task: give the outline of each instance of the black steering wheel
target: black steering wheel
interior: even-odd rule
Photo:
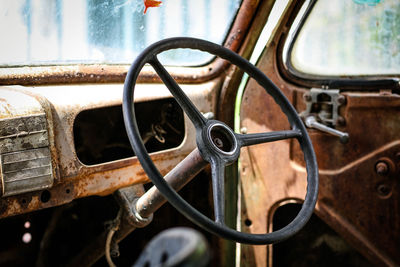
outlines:
[[[130,142],[143,168],[153,183],[171,204],[190,220],[206,230],[220,236],[240,243],[257,244],[269,244],[284,240],[295,234],[305,225],[312,214],[317,200],[318,190],[318,169],[315,154],[309,137],[305,127],[294,108],[283,94],[260,70],[243,58],[225,47],[201,39],[179,37],[167,39],[157,42],[145,49],[136,59],[130,68],[125,81],[123,99],[123,112],[125,125]],[[265,234],[251,234],[237,231],[228,227],[224,223],[224,182],[225,166],[238,159],[241,147],[280,140],[296,137],[303,152],[307,171],[307,192],[301,210],[292,222],[283,228],[274,232]],[[195,209],[181,197],[167,184],[154,164],[145,148],[138,129],[133,104],[134,88],[140,71],[147,62],[151,65],[165,84],[194,125],[196,130],[196,140],[198,148],[202,157],[211,164],[215,222]],[[199,50],[213,54],[226,60],[237,66],[258,82],[272,97],[286,115],[291,126],[292,130],[253,134],[237,134],[221,121],[207,119],[202,115],[159,61],[156,55],[164,51],[179,48],[186,48]]]

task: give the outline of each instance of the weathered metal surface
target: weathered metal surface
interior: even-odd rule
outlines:
[[[35,114],[31,116],[18,117],[14,118],[6,119],[0,119],[0,125],[1,129],[0,136],[0,153],[7,153],[30,149],[36,148],[45,147],[49,146],[47,129],[46,122],[46,117],[44,113],[40,114]]]
[[[265,233],[268,228],[269,216],[269,211],[276,208],[275,202],[270,200],[275,197],[269,192],[277,192],[282,196],[278,199],[286,200],[286,196],[289,190],[294,193],[292,195],[304,197],[305,189],[305,175],[303,179],[291,180],[287,187],[273,183],[277,179],[271,175],[267,180],[259,179],[262,170],[271,170],[276,177],[290,177],[290,174],[277,173],[277,169],[288,169],[284,161],[272,160],[268,160],[271,158],[275,159],[286,156],[289,152],[288,141],[283,142],[267,144],[254,147],[249,147],[243,148],[241,152],[240,173],[241,201],[239,209],[241,210],[239,227],[241,231],[255,233]],[[261,89],[262,97],[257,94],[250,96],[244,95],[243,100],[250,100],[244,104],[244,108],[248,108],[253,116],[249,116],[243,108],[241,111],[241,118],[249,117],[250,121],[246,122],[241,121],[241,126],[249,126],[249,132],[261,132],[265,132],[269,130],[280,130],[289,129],[287,120],[282,113],[277,112],[277,106],[271,98],[269,102],[265,102],[265,91]],[[240,252],[241,266],[264,266],[270,257],[266,257],[270,247],[259,246],[240,245]],[[220,114],[225,117],[233,123],[233,109],[226,112],[225,105],[232,105],[236,96],[236,89],[240,82],[241,77],[238,72],[232,76],[236,81],[232,79],[223,89],[221,93],[221,104]],[[273,1],[262,1],[262,6],[253,23],[251,33],[246,42],[250,48],[256,41],[271,10],[273,5]],[[281,32],[296,5],[301,5],[302,1],[292,1],[279,23],[280,28],[272,32],[276,34]],[[245,91],[255,93],[254,88],[258,86],[253,80]],[[267,128],[263,126],[266,121],[276,126]],[[275,52],[266,47],[266,51],[271,51],[271,57],[275,57]],[[274,40],[269,40],[269,45],[274,47]],[[277,84],[279,88],[282,84]],[[250,54],[251,50],[246,52]],[[262,102],[262,106],[258,105]]]
[[[57,180],[59,176],[58,165],[58,155],[54,145],[54,128],[51,107],[48,101],[43,97],[39,95],[35,95],[23,89],[23,87],[15,86],[5,86],[1,87],[0,96],[0,118],[8,118],[29,116],[29,117],[44,113],[46,118],[46,123],[48,135],[47,134],[51,156],[51,160],[53,169],[54,179]],[[38,127],[33,125],[29,125],[33,127]]]
[[[345,123],[339,123],[337,129],[349,133],[350,138],[348,144],[343,144],[335,137],[313,130],[309,131],[316,153],[320,170],[320,192],[316,212],[322,219],[365,257],[377,265],[395,266],[400,264],[400,256],[397,251],[400,246],[400,191],[399,184],[400,118],[398,114],[400,107],[400,97],[390,91],[361,92],[361,87],[359,91],[342,93],[346,98],[346,105],[339,108],[339,115],[344,118]],[[303,156],[296,141],[289,142],[284,141],[256,147],[246,148],[248,153],[242,152],[241,164],[242,206],[241,222],[242,229],[254,233],[272,229],[272,219],[275,209],[282,204],[293,201],[299,202],[305,197],[305,172]],[[249,132],[260,132],[270,130],[282,130],[287,129],[288,124],[275,104],[254,81],[250,81],[244,94],[241,112],[241,126],[247,128]],[[259,63],[259,67],[274,83],[278,85],[295,106],[299,112],[305,109],[303,95],[307,90],[291,84],[284,80],[278,70],[277,54],[281,55],[283,46],[277,46],[288,31],[285,20],[273,37]],[[248,263],[260,266],[272,265],[272,247],[260,247],[242,246],[242,258]],[[377,171],[378,164],[383,162],[388,166],[387,171]]]
[[[228,37],[227,43],[231,42],[235,47],[231,49],[247,59],[250,57],[259,36],[273,7],[273,1],[244,1],[242,8],[247,10],[245,15],[239,13],[231,32],[230,39]],[[237,93],[237,88],[238,88],[242,78],[243,72],[235,66],[233,66],[226,70],[227,74],[222,87],[219,100],[217,118],[233,128],[234,112],[234,105]],[[235,28],[238,27],[236,31],[241,34],[240,38],[234,38]],[[240,44],[239,39],[241,38],[245,38]],[[241,26],[242,25],[250,25],[245,27]],[[258,10],[253,9],[257,6]]]
[[[339,93],[339,90],[328,90],[316,88],[312,88],[309,92],[304,95],[304,99],[306,103],[306,110],[302,111],[300,115],[302,118],[306,118],[311,115],[315,115],[316,119],[325,125],[334,127],[338,124],[339,118],[339,109],[341,105],[345,104],[345,97]]]
[[[253,5],[252,8],[246,7],[250,10],[256,6],[258,8],[253,13],[249,13],[237,19],[249,24],[248,30],[241,32],[245,39],[241,42],[239,48],[234,50],[243,57],[249,59],[254,47],[272,9],[274,1],[243,1],[249,5]],[[227,74],[222,87],[218,101],[218,109],[216,114],[216,118],[224,122],[231,127],[234,128],[234,116],[235,102],[238,88],[242,78],[242,71],[234,66],[225,71]],[[227,174],[230,178],[230,182],[226,184],[226,207],[227,211],[226,218],[226,223],[234,229],[237,222],[237,214],[238,208],[237,203],[238,189],[237,182],[238,180],[235,168],[237,163],[227,168]],[[236,250],[235,244],[220,238],[220,250],[223,251],[220,261],[220,266],[232,266],[235,264]]]
[[[1,129],[1,134],[2,136],[19,132],[18,127],[19,123],[15,125],[9,121],[11,118],[29,116],[33,116],[43,114],[44,110],[38,101],[28,95],[18,92],[13,91],[11,87],[3,87],[0,96],[0,109]],[[36,127],[38,126],[31,125],[31,127]]]
[[[1,190],[0,195],[5,196],[15,195],[28,192],[45,189],[51,187],[54,179],[50,154],[48,132],[45,113],[39,102],[35,99],[29,96],[16,92],[5,90],[0,95],[1,99],[0,104],[0,170]]]
[[[77,197],[83,197],[95,194],[103,195],[108,194],[121,187],[134,183],[141,183],[149,181],[135,158],[125,159],[110,163],[93,166],[84,166],[77,158],[74,149],[72,130],[74,118],[81,110],[120,104],[120,100],[122,85],[101,85],[101,83],[120,82],[124,81],[128,66],[82,65],[70,66],[2,68],[0,72],[0,84],[17,85],[37,85],[56,84],[61,86],[32,88],[10,87],[6,90],[1,89],[0,96],[2,97],[10,91],[20,95],[17,102],[4,107],[5,111],[9,113],[8,109],[23,104],[25,98],[35,99],[40,103],[39,108],[45,112],[47,119],[51,159],[55,182],[53,187],[47,190],[28,193],[20,196],[13,196],[5,198],[0,201],[0,218],[66,203]],[[215,77],[219,77],[227,65],[223,60],[218,59],[206,66],[193,68],[168,68],[179,83],[203,83]],[[255,11],[260,1],[246,0],[242,5],[226,41],[225,45],[236,52],[240,48]],[[213,82],[189,89],[189,95],[203,112],[216,111],[216,98],[218,94],[219,82]],[[183,144],[177,149],[163,153],[156,153],[153,157],[164,174],[168,171],[188,153],[194,148],[194,139],[186,138]],[[160,85],[142,85],[146,90],[139,90],[137,100],[144,101],[166,97],[169,93],[157,91],[152,88],[160,88]],[[150,67],[145,67],[138,82],[153,83],[159,82],[158,78]],[[96,83],[96,85],[66,87],[61,85],[73,83]],[[188,136],[194,136],[192,126],[186,122]],[[42,194],[52,196],[46,201],[41,200]],[[30,115],[35,113],[27,109],[25,114]],[[9,114],[3,116],[9,118]]]
[[[347,123],[345,128],[351,137],[350,142],[344,146],[326,136],[314,133],[313,141],[320,164],[322,179],[321,188],[320,209],[324,213],[324,206],[330,207],[334,212],[336,217],[342,218],[348,222],[352,228],[344,231],[345,236],[371,260],[379,264],[391,265],[390,262],[400,264],[400,256],[397,251],[400,246],[400,208],[398,204],[400,200],[399,175],[398,161],[395,156],[400,149],[399,144],[400,134],[400,120],[398,114],[400,106],[400,97],[396,94],[346,93],[347,104],[343,113]],[[385,173],[379,173],[375,171],[377,164],[386,162],[389,170]],[[293,153],[294,159],[300,163],[297,153]],[[346,227],[336,225],[332,228],[339,227],[344,228]],[[366,240],[360,241],[359,235]],[[328,218],[328,222],[333,218]]]
[[[251,23],[253,22],[254,15],[257,11],[257,9],[262,1],[258,0],[244,0],[242,3],[238,13],[230,31],[225,41],[224,46],[238,53],[242,46],[244,39],[247,35],[247,31],[250,30]],[[254,35],[250,38],[256,38]],[[265,20],[261,21],[265,23]],[[268,4],[271,5],[271,3]],[[264,3],[265,5],[265,0]],[[260,27],[262,26],[257,26]]]
[[[15,195],[33,191],[42,190],[51,187],[53,183],[53,177],[49,147],[42,147],[44,148],[31,149],[23,151],[1,154],[0,156],[3,190],[3,196]]]
[[[18,196],[7,197],[0,200],[0,218],[28,212],[69,202],[73,199],[94,195],[105,195],[110,194],[119,188],[133,184],[144,183],[149,181],[136,158],[128,158],[96,165],[85,165],[80,162],[75,150],[73,128],[75,117],[83,110],[121,104],[122,84],[102,85],[50,86],[32,88],[24,87],[12,87],[12,89],[20,94],[33,96],[50,106],[50,117],[54,119],[47,122],[54,127],[49,137],[51,145],[50,150],[52,157],[52,164],[56,166],[57,174],[53,187],[43,191],[38,191]],[[189,120],[185,119],[186,134],[183,142],[179,147],[165,151],[152,153],[152,158],[163,174],[168,172],[195,148],[195,131]],[[202,113],[211,112],[215,113],[217,92],[220,85],[220,80],[214,80],[201,85],[183,85],[181,86]],[[168,91],[162,84],[150,84],[146,85],[140,84],[135,95],[135,102],[148,101],[171,96]],[[42,194],[50,195],[49,199],[42,200]],[[0,96],[4,95],[2,89],[0,89]]]
[[[296,201],[304,198],[306,191],[306,173],[302,172],[296,173],[290,166],[290,159],[291,149],[289,140],[285,140],[261,145],[242,148],[240,162],[241,208],[241,230],[246,232],[255,233],[264,233],[272,230],[271,222],[273,212],[280,204],[290,201]],[[250,83],[248,88],[245,92],[242,103],[241,114],[242,119],[241,126],[247,128],[248,133],[265,132],[291,129],[285,116],[272,98],[266,94],[265,90],[254,83]],[[268,258],[268,247],[262,246],[257,246],[241,245],[242,260],[243,266],[266,266]]]
[[[201,156],[197,148],[193,151],[182,161],[163,178],[168,182],[171,187],[178,191],[197,175],[201,170],[205,168],[208,164]],[[155,186],[153,186],[140,198],[138,200],[136,204],[136,209],[139,215],[144,218],[147,218],[166,202],[165,198]]]
[[[0,68],[0,85],[39,85],[62,84],[91,83],[118,83],[123,82],[130,65],[72,65],[74,66],[54,66],[28,67]],[[203,82],[217,76],[221,72],[222,62],[214,62],[205,67],[192,68],[172,67],[173,73],[177,73],[174,77],[178,82],[193,83]],[[145,83],[157,83],[161,81],[150,66],[145,66],[138,81]]]
[[[122,188],[116,191],[114,195],[120,207],[122,213],[120,220],[119,228],[116,232],[113,238],[114,242],[118,243],[121,241],[133,231],[136,229],[137,225],[133,219],[132,221],[132,203],[139,197],[144,194],[144,190],[143,185],[133,185],[128,187]],[[79,254],[75,255],[71,260],[64,265],[66,266],[91,266],[97,262],[105,253],[105,247],[107,236],[109,232],[109,229],[106,229],[93,240],[90,240]]]
[[[122,216],[120,225],[120,229],[116,233],[115,242],[119,242],[135,229],[147,226],[152,221],[153,213],[159,209],[166,201],[159,191],[154,186],[145,193],[142,185],[135,185],[116,190],[114,194],[122,211]],[[195,149],[169,173],[164,177],[174,189],[178,191],[206,166],[208,163],[202,159],[198,149]],[[87,246],[85,250],[74,258],[69,265],[74,266],[78,264],[90,265],[96,262],[100,257],[104,255],[104,246],[108,230],[106,230]]]

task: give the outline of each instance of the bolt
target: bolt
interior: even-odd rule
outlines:
[[[205,118],[208,119],[213,119],[214,117],[214,116],[213,112],[209,112],[205,113],[202,113]]]
[[[385,184],[380,184],[377,189],[379,195],[383,196],[384,197],[389,195],[390,193],[390,187]]]
[[[337,123],[341,126],[345,126],[346,124],[346,123],[345,119],[341,116],[339,116],[337,120]]]
[[[304,94],[303,97],[306,102],[310,102],[312,99],[311,95],[309,94]]]
[[[340,105],[345,104],[346,100],[346,98],[345,97],[341,95],[341,97],[340,95],[337,99],[337,101]]]
[[[240,131],[242,134],[246,134],[247,132],[247,128],[246,127],[242,127],[240,130]]]
[[[116,258],[120,256],[120,252],[115,250],[111,250],[110,255],[112,256],[110,257]]]
[[[217,138],[214,138],[214,144],[219,148],[223,147],[223,143],[221,139]]]
[[[385,175],[388,174],[389,170],[389,167],[387,163],[382,161],[381,161],[376,164],[375,169],[377,173],[377,174],[381,175]]]

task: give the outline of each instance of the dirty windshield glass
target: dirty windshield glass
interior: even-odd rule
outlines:
[[[158,6],[150,7],[145,11],[144,0],[11,0],[0,0],[0,35],[3,39],[0,43],[0,66],[75,64],[79,63],[88,64],[96,63],[117,64],[130,64],[138,53],[154,42],[168,37],[187,36],[205,39],[221,44],[225,37],[240,4],[241,0],[165,0]],[[211,56],[205,53],[189,50],[177,50],[164,53],[161,59],[164,64],[177,65],[198,65],[203,64],[210,60]]]
[[[350,0],[342,1],[318,0],[295,41],[291,55],[289,55],[292,66],[298,72],[321,76],[331,75],[335,76],[344,75],[400,75],[400,0]]]

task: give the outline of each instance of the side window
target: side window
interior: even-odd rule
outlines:
[[[292,43],[286,58],[288,67],[295,73],[305,74],[313,76],[368,76],[373,75],[400,76],[400,0],[351,0],[341,1],[319,0],[315,4]]]

